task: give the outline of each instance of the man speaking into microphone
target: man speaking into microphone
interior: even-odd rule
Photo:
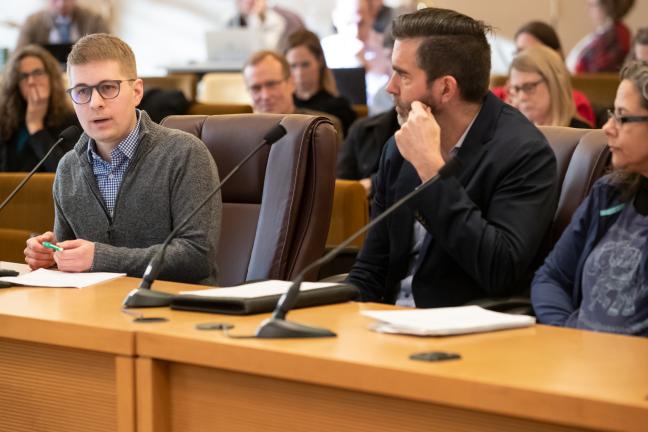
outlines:
[[[27,241],[25,259],[32,269],[51,267],[56,264],[59,270],[73,272],[95,271],[124,272],[130,276],[141,277],[151,259],[174,227],[195,209],[219,183],[217,168],[210,153],[202,142],[192,135],[155,124],[144,111],[136,109],[143,96],[143,81],[137,78],[135,58],[131,48],[119,38],[105,34],[93,34],[80,39],[74,46],[68,58],[69,94],[84,132],[73,150],[67,153],[59,164],[53,189],[55,208],[54,232],[47,232]],[[168,245],[160,279],[198,283],[215,284],[217,279],[216,253],[220,231],[222,204],[219,192],[189,222]],[[52,243],[58,248],[56,252],[45,246],[43,242]]]
[[[365,243],[347,280],[359,288],[363,300],[426,308],[458,305],[480,298],[511,295],[527,273],[554,213],[557,195],[556,159],[543,134],[515,109],[503,103],[488,91],[490,68],[490,49],[485,35],[490,29],[481,22],[451,10],[428,8],[394,19],[392,31],[395,41],[392,59],[394,71],[387,88],[394,98],[401,128],[387,144],[381,158],[372,210],[373,218],[422,183],[436,175],[449,158],[457,156],[463,167],[460,176],[442,179],[430,185],[391,216],[368,232]]]

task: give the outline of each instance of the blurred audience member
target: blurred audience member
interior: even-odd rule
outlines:
[[[254,53],[246,63],[243,70],[244,79],[252,100],[254,113],[297,114],[322,115],[332,120],[338,132],[342,132],[341,122],[336,116],[318,111],[296,107],[293,98],[295,87],[294,81],[290,73],[290,67],[285,57],[273,51],[267,50]]]
[[[379,167],[379,163],[383,148],[388,140],[399,128],[396,111],[392,108],[388,111],[374,116],[361,119],[353,124],[338,156],[337,169],[337,178],[360,181],[369,196],[373,195],[375,176]]]
[[[293,95],[294,104],[298,107],[320,111],[335,115],[341,120],[345,135],[346,135],[351,124],[355,120],[356,115],[347,99],[339,95],[332,72],[327,66],[318,36],[308,30],[302,29],[292,34],[288,40],[288,46],[285,54],[291,70],[291,74],[295,84],[295,91]]]
[[[648,151],[646,140],[648,133],[648,62],[632,62],[624,67],[614,103],[614,111],[609,111],[609,119],[603,128],[611,152],[614,171],[596,182],[585,200],[580,206],[544,264],[537,272],[532,284],[531,296],[534,310],[540,323],[606,332],[648,336],[648,288],[646,268],[646,257],[648,253]]]
[[[628,58],[629,62],[631,60],[648,61],[648,27],[643,27],[638,30],[634,38]]]
[[[533,46],[540,44],[547,46],[555,51],[563,58],[564,56],[561,42],[554,28],[548,24],[541,21],[531,21],[518,29],[515,36],[516,53]],[[575,89],[572,89],[572,95],[578,114],[591,125],[596,124],[596,117],[592,105],[585,94]],[[508,94],[506,86],[492,89],[493,92],[504,101],[508,101]]]
[[[567,65],[572,72],[577,74],[586,73],[611,72],[619,72],[630,49],[631,33],[627,26],[622,21],[634,4],[634,0],[587,0],[587,10],[590,20],[595,27],[594,31],[583,38],[572,50],[567,59]]]
[[[62,130],[71,125],[77,123],[73,110],[66,96],[63,81],[58,62],[44,49],[35,45],[29,45],[17,50],[9,60],[4,70],[0,93],[0,171],[30,171],[47,152]],[[60,159],[70,148],[59,146],[47,159],[39,170],[55,172]]]
[[[570,126],[570,127],[589,128],[589,124],[578,118],[572,96],[572,91],[569,74],[562,59],[557,52],[546,46],[537,44],[522,51],[515,56],[510,67],[508,86],[510,103],[517,108],[531,121],[537,125]]]
[[[383,0],[368,0],[369,9],[373,22],[373,30],[378,33],[385,34],[390,27],[392,21],[396,15],[394,9],[385,5]]]
[[[274,6],[268,7],[266,0],[235,0],[237,12],[235,16],[230,19],[227,24],[228,27],[238,27],[262,30],[265,38],[265,48],[280,51],[284,51],[287,45],[288,37],[294,32],[304,27],[304,24],[301,18],[293,12],[278,6]]]
[[[328,66],[332,68],[353,68],[362,67],[366,70],[367,105],[371,107],[375,93],[388,81],[389,75],[386,71],[390,60],[384,57],[382,48],[383,36],[372,29],[374,21],[370,11],[369,0],[338,0],[332,14],[333,23],[337,33],[324,37],[321,42]]]
[[[29,44],[36,44],[41,45],[50,44],[73,43],[83,36],[94,33],[109,33],[109,26],[105,19],[99,14],[77,5],[75,0],[48,0],[48,8],[30,15],[21,27],[16,49]]]
[[[564,58],[564,54],[561,42],[558,35],[552,26],[542,21],[532,21],[525,24],[518,29],[515,35],[514,41],[516,49],[516,54],[525,49],[538,44],[544,45],[556,51],[560,56]]]

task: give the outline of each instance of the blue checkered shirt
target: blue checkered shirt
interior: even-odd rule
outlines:
[[[105,161],[96,151],[96,142],[91,138],[88,143],[88,158],[90,163],[102,197],[111,217],[112,217],[116,200],[124,175],[135,152],[138,144],[138,137],[140,126],[140,111],[136,110],[137,118],[137,122],[135,127],[124,140],[121,141],[118,146],[111,151],[111,162]]]

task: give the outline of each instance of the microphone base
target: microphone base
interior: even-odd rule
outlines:
[[[337,337],[336,333],[332,332],[327,329],[316,327],[308,326],[281,319],[269,318],[260,325],[256,332],[256,338],[280,339],[289,338],[310,338]]]
[[[156,291],[139,287],[132,290],[123,301],[123,307],[128,308],[157,307],[165,307],[170,305],[174,296],[175,295],[169,293]]]

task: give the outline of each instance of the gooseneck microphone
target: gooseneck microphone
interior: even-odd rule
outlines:
[[[37,171],[40,167],[47,159],[54,150],[56,148],[63,142],[70,143],[74,143],[79,139],[81,132],[77,126],[72,125],[63,130],[59,135],[58,139],[43,157],[36,165],[0,205],[0,212],[12,199],[24,186],[28,181]]]
[[[293,283],[279,300],[272,316],[263,322],[256,331],[256,338],[300,338],[333,337],[337,335],[327,329],[302,325],[285,319],[286,315],[296,304],[304,277],[310,271],[322,265],[327,263],[348,246],[358,237],[382,221],[388,216],[430,185],[441,179],[457,175],[462,169],[461,162],[456,158],[451,158],[439,171],[437,175],[423,183],[397,201],[366,225],[361,228],[336,247],[323,256],[306,267],[295,277]]]
[[[266,145],[272,145],[286,134],[287,132],[284,126],[278,123],[265,135],[259,145],[252,150],[242,161],[235,166],[219,184],[203,201],[203,202],[172,230],[163,243],[161,248],[153,257],[148,264],[139,287],[131,291],[123,301],[123,307],[127,308],[150,307],[169,306],[173,298],[173,294],[151,290],[151,286],[158,276],[164,263],[164,255],[167,247],[170,242],[175,236],[194,216],[198,211],[202,209],[223,186],[246,162]]]

